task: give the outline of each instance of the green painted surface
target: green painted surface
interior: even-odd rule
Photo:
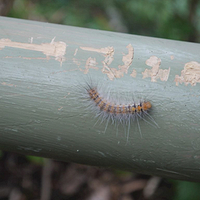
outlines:
[[[176,74],[180,76],[185,64],[192,61],[200,62],[200,48],[199,44],[152,38],[109,32],[43,23],[0,17],[0,39],[6,39],[23,44],[37,44],[40,46],[31,46],[29,50],[27,45],[26,48],[2,46],[4,40],[0,40],[0,130],[0,150],[12,151],[24,154],[53,158],[59,160],[82,163],[92,165],[118,168],[124,170],[133,171],[178,179],[197,181],[200,179],[200,171],[199,167],[200,161],[200,93],[199,82],[195,86],[180,84],[176,86],[175,79]],[[111,94],[120,96],[134,93],[139,98],[148,98],[153,105],[151,115],[160,127],[156,128],[143,121],[140,121],[142,139],[136,122],[131,125],[128,144],[124,128],[119,126],[117,135],[117,128],[109,124],[104,134],[106,123],[94,125],[97,119],[94,119],[94,113],[87,109],[85,104],[81,102],[80,87],[76,84],[82,84],[88,77],[99,84],[103,83],[104,87],[110,88]],[[88,47],[98,49],[110,46],[115,50],[113,60],[109,67],[118,69],[118,65],[123,65],[122,57],[128,53],[126,47],[130,43],[134,49],[134,58],[127,74],[122,78],[111,81],[101,71],[105,55],[94,51],[85,51],[80,47]],[[143,79],[142,73],[146,69],[152,69],[144,63],[152,56],[156,56],[162,60],[160,69],[170,69],[168,81],[163,81],[151,82],[150,78]],[[60,41],[67,45],[65,55],[61,56],[62,52],[53,52],[53,57],[51,51],[47,57],[42,48],[42,43],[50,43],[54,37],[56,42]],[[98,70],[90,68],[87,76],[79,69],[85,69],[86,62],[89,57],[96,59]],[[129,76],[134,68],[137,72],[136,78]],[[42,49],[34,50],[33,47]],[[170,56],[175,56],[172,60]]]

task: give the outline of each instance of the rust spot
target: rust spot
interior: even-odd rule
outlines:
[[[176,85],[178,86],[179,83],[185,83],[185,85],[192,84],[190,85],[195,86],[197,82],[198,84],[200,81],[200,63],[193,61],[186,63],[183,70],[181,72],[181,76],[176,75],[175,78]]]
[[[150,66],[151,67],[153,68],[151,69],[146,69],[144,70],[146,71],[142,72],[143,76],[143,79],[149,77],[151,77],[151,81],[154,82],[156,82],[158,78],[159,79],[162,81],[167,81],[169,76],[170,70],[170,68],[163,70],[164,69],[159,69],[161,64],[161,59],[155,56],[151,56],[147,61],[146,59],[146,65]]]

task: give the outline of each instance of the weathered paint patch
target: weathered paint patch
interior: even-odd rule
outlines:
[[[79,47],[83,50],[90,51],[99,53],[104,54],[105,58],[103,62],[107,64],[105,65],[110,65],[114,59],[113,57],[114,55],[114,48],[112,47],[107,47],[98,49],[89,47]]]
[[[62,106],[58,108],[58,111],[62,110],[64,108]]]
[[[99,63],[96,62],[96,58],[93,58],[89,57],[86,62],[85,67],[85,69],[81,69],[79,70],[84,72],[84,74],[87,74],[89,71],[89,69],[94,69],[98,70],[99,68],[95,66]]]
[[[134,54],[134,50],[131,44],[130,44],[126,47],[128,50],[128,54],[123,56],[122,61],[124,64],[125,65],[120,65],[118,66],[119,70],[118,70],[115,68],[110,68],[109,66],[110,62],[109,64],[103,61],[103,67],[102,72],[107,75],[110,80],[113,80],[115,78],[120,78],[124,76],[124,73],[128,74],[128,70],[130,66],[132,63]],[[114,52],[113,53],[114,55]]]
[[[30,42],[32,45],[33,41],[33,37],[30,38]]]
[[[132,72],[130,75],[131,77],[135,78],[137,74],[136,70],[134,68]]]
[[[82,65],[81,64],[81,63],[78,59],[74,58],[71,60],[73,60],[73,64],[74,63],[78,66]]]
[[[123,72],[127,74],[128,72],[128,70],[130,66],[132,63],[134,55],[134,50],[131,44],[130,44],[126,47],[128,50],[128,54],[123,56],[122,60],[124,64],[125,65],[119,65],[118,68],[119,68],[121,72]]]
[[[107,55],[112,53],[114,51],[113,47],[108,47],[97,49],[98,48],[86,47],[79,47],[83,50],[90,51],[100,53]]]
[[[103,63],[103,67],[102,71],[105,75],[106,73],[108,77],[112,80],[113,74],[113,73],[109,67],[109,66],[112,62],[114,60],[113,55],[114,57],[114,48],[112,47],[107,47],[98,49],[90,47],[80,47],[82,50],[95,52],[103,54],[105,57],[105,59],[101,62]],[[86,73],[88,72],[87,70]]]
[[[151,77],[151,81],[154,82],[156,82],[158,78],[159,79],[162,81],[167,81],[169,76],[170,70],[170,68],[163,70],[164,69],[159,69],[161,64],[161,59],[155,56],[151,56],[150,58],[146,60],[146,65],[150,66],[151,67],[153,68],[151,69],[146,69],[143,73],[142,71],[143,76],[143,80],[145,78]]]
[[[41,52],[47,56],[47,59],[50,55],[51,56],[55,57],[55,60],[59,61],[61,64],[62,66],[62,62],[64,61],[64,56],[66,52],[66,47],[67,47],[66,43],[60,41],[58,42],[54,42],[55,38],[54,37],[50,43],[35,44],[29,43],[14,42],[9,39],[3,39],[5,38],[1,39],[0,40],[0,50],[1,50],[6,47],[20,48],[21,49],[37,51]]]
[[[75,57],[78,51],[78,48],[76,48],[74,54]]]
[[[28,60],[35,60],[33,59],[38,60],[49,60],[49,58],[39,57],[29,57],[15,56],[17,57],[11,56],[4,56],[6,57],[2,57],[8,59],[18,58]]]
[[[185,83],[185,85],[192,84],[190,85],[194,86],[197,84],[195,83],[200,83],[200,63],[193,61],[186,63],[183,70],[181,72],[181,76],[177,75],[175,76],[175,80],[177,87],[179,83]]]
[[[108,76],[110,80],[113,80],[115,78],[120,78],[124,76],[124,73],[128,74],[128,70],[130,66],[132,63],[134,54],[134,50],[131,44],[130,44],[126,47],[128,50],[128,54],[123,56],[122,61],[124,64],[125,65],[120,65],[118,66],[119,70],[115,68],[110,68],[109,65],[111,63],[107,63],[103,61],[103,67],[102,72]]]
[[[110,80],[112,80],[115,78],[120,78],[124,76],[124,73],[128,74],[128,70],[133,60],[134,50],[131,44],[130,44],[126,47],[128,50],[128,54],[123,56],[122,61],[124,64],[117,67],[120,69],[112,68],[109,66],[112,62],[114,59],[114,48],[112,47],[107,47],[98,49],[90,47],[79,47],[83,50],[95,52],[99,53],[104,54],[105,58],[102,62],[103,64],[102,73],[107,75]],[[130,75],[134,77],[136,76],[136,72],[133,71],[132,75]],[[86,65],[86,69],[88,69],[88,61],[87,59]],[[83,72],[88,74],[88,70],[87,70]],[[89,59],[91,59],[90,57]],[[91,68],[90,66],[89,68]]]
[[[6,86],[12,87],[16,87],[17,85],[4,82],[2,82],[1,85]]]

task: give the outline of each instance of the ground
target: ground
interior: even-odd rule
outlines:
[[[47,159],[39,159],[39,162],[34,159],[29,157],[11,153],[3,152],[0,161],[0,200],[45,200],[114,200],[171,200],[174,193],[172,183],[162,178],[127,172],[117,171],[113,169],[106,169],[70,163],[59,162]]]

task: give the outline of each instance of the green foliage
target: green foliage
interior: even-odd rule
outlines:
[[[29,161],[38,165],[43,165],[44,161],[44,158],[33,156],[26,156],[26,157]]]
[[[200,183],[194,183],[182,181],[174,181],[176,189],[176,194],[174,198],[174,200],[199,200],[200,198]]]
[[[125,32],[142,35],[158,37],[181,40],[200,42],[200,25],[198,22],[200,15],[200,1],[178,0],[169,0],[165,1],[155,0],[114,0],[110,1],[104,0],[56,0],[58,1],[50,0],[15,0],[13,7],[8,14],[7,16],[37,20],[76,26],[105,30]],[[112,24],[114,20],[116,24]]]

